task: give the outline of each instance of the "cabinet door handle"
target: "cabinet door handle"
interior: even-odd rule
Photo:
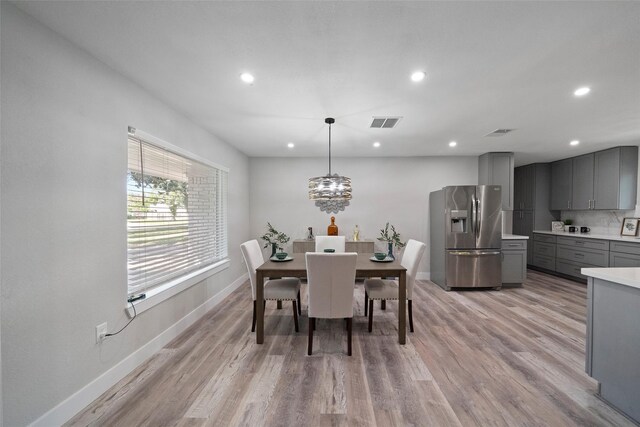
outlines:
[[[567,204],[567,208],[570,209],[570,202],[568,199]]]
[[[584,254],[575,253],[574,256],[576,258],[583,258],[584,256]]]
[[[585,242],[583,241],[575,241],[574,243],[577,245],[584,245]]]
[[[506,246],[513,247],[518,247],[521,245],[517,244],[509,244]]]

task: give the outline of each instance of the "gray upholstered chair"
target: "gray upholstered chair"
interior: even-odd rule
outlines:
[[[345,252],[346,240],[345,236],[316,236],[315,241],[315,252],[324,252],[325,249],[334,249],[336,253]]]
[[[316,318],[325,318],[332,319],[339,318],[346,319],[348,336],[348,349],[347,354],[351,357],[352,349],[351,345],[355,273],[356,271],[357,253],[314,253],[308,252],[306,256],[306,260],[308,287],[308,305],[309,327],[308,356],[312,354],[313,333]]]
[[[277,279],[267,280],[264,286],[264,301],[261,301],[264,307],[266,304],[266,300],[286,301],[292,301],[294,319],[295,331],[299,332],[298,320],[298,316],[301,312],[300,301],[300,281],[296,278],[286,278],[282,279]],[[241,244],[241,249],[249,274],[252,291],[253,305],[253,314],[252,327],[251,331],[255,332],[256,318],[256,269],[264,263],[264,258],[259,243],[255,239]]]
[[[424,243],[414,240],[409,240],[404,251],[401,264],[407,270],[406,277],[406,292],[410,331],[414,333],[412,307],[412,295],[418,267],[426,246]],[[388,300],[398,300],[398,284],[396,280],[368,279],[365,282],[365,317],[368,313],[369,318],[368,329],[372,333],[373,319],[373,300],[381,300],[381,304]]]

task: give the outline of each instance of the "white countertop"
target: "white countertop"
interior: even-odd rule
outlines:
[[[640,289],[640,268],[626,267],[619,267],[615,268],[582,268],[581,271],[583,275],[616,283]]]
[[[640,243],[640,237],[626,236],[611,234],[578,233],[580,232],[571,233],[562,231],[536,230],[532,231],[535,233],[552,235],[581,238],[586,238],[606,240],[625,241],[635,243]]]
[[[502,240],[526,240],[530,238],[527,236],[520,235],[506,234],[502,234]]]

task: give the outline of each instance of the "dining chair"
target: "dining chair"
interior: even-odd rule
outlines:
[[[308,286],[308,314],[309,318],[308,355],[312,355],[313,334],[316,318],[332,319],[339,318],[345,318],[347,324],[348,342],[347,355],[352,356],[352,321],[353,315],[354,285],[356,269],[357,253],[332,253],[310,252],[306,255],[306,262]]]
[[[414,332],[412,309],[412,294],[418,267],[426,246],[424,243],[411,239],[407,243],[402,257],[401,264],[407,270],[406,275],[406,291],[410,332]],[[373,304],[374,300],[380,300],[382,305],[387,300],[397,300],[399,291],[397,280],[376,279],[365,279],[365,317],[368,313],[368,331],[372,333],[373,321]]]
[[[292,301],[295,331],[299,332],[298,319],[298,314],[301,314],[300,295],[300,282],[298,278],[268,279],[264,285],[264,294],[263,306],[266,306],[266,300],[287,301]],[[264,263],[264,258],[259,243],[255,240],[251,240],[241,244],[241,250],[249,274],[253,301],[253,314],[252,327],[251,331],[255,333],[256,317],[256,269]]]
[[[325,249],[334,249],[336,253],[345,252],[346,240],[346,236],[316,236],[315,241],[315,252],[324,252]]]

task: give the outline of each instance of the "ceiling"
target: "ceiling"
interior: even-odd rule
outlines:
[[[326,156],[328,130],[323,118],[336,117],[331,139],[334,156],[358,157],[374,156],[476,155],[490,151],[516,151],[516,164],[553,160],[618,145],[640,143],[640,2],[147,2],[109,1],[99,2],[21,1],[17,6],[224,140],[250,156]],[[394,129],[369,129],[373,116],[402,116]],[[484,137],[497,128],[515,128],[514,132],[498,138]],[[424,70],[428,77],[418,84],[408,78],[416,70]],[[244,84],[238,76],[247,70],[256,77],[253,85]],[[579,99],[572,92],[580,86],[591,86],[591,93]],[[568,145],[573,138],[582,141],[576,148]],[[447,146],[451,140],[459,142],[455,149]]]

